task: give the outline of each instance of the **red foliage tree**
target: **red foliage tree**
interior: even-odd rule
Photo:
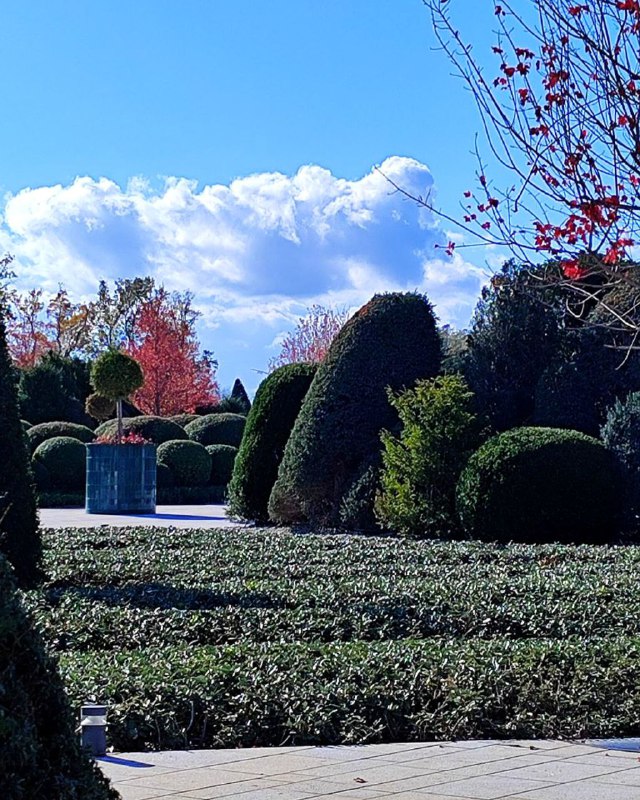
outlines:
[[[218,387],[215,378],[216,363],[207,352],[200,354],[198,341],[194,329],[194,322],[198,315],[192,310],[190,296],[169,295],[164,289],[158,289],[142,305],[132,326],[131,335],[126,351],[140,363],[145,377],[144,385],[130,399],[144,413],[160,416],[167,416],[183,412],[192,413],[196,406],[211,404],[219,401]]]
[[[294,330],[288,333],[282,341],[279,355],[268,363],[270,371],[286,364],[304,362],[313,363],[322,362],[334,338],[350,316],[346,310],[337,310],[316,304],[308,308],[308,313],[299,320]]]
[[[42,289],[33,289],[23,294],[13,291],[6,293],[7,321],[7,343],[10,355],[17,366],[23,368],[33,367],[41,357],[54,348],[55,344],[53,339],[54,331],[48,319],[42,316],[45,308]]]

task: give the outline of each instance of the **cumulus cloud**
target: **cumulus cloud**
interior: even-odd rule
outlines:
[[[215,350],[230,381],[239,368],[233,359],[262,370],[279,335],[313,302],[356,308],[377,291],[418,289],[427,292],[443,322],[466,323],[486,274],[459,256],[445,260],[434,246],[447,238],[431,214],[395,191],[384,175],[412,193],[423,196],[433,191],[434,180],[427,166],[415,160],[396,156],[358,180],[346,180],[317,165],[302,166],[293,177],[278,173],[262,173],[236,179],[228,185],[208,185],[200,188],[195,181],[169,177],[157,191],[143,178],[132,178],[124,189],[107,178],[78,177],[72,184],[27,189],[6,197],[0,231],[0,247],[14,254],[21,287],[40,286],[53,291],[61,281],[77,298],[93,295],[99,280],[150,274],[170,289],[193,291],[203,316],[202,340]]]

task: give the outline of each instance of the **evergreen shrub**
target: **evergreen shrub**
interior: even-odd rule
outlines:
[[[135,391],[143,385],[144,379],[142,370],[139,364],[135,359],[120,351],[113,349],[109,349],[100,355],[94,362],[91,369],[91,382],[97,393],[113,400],[121,400],[128,397]]]
[[[292,430],[269,502],[269,514],[272,520],[286,524],[306,521],[332,527],[339,524],[339,511],[343,497],[363,469],[381,450],[380,431],[397,425],[397,414],[388,402],[387,387],[395,391],[412,387],[418,379],[436,376],[440,368],[441,345],[432,308],[425,296],[415,293],[391,293],[375,296],[348,321],[335,338],[311,385]]]
[[[49,491],[52,485],[51,474],[45,465],[40,461],[31,460],[31,466],[34,479],[35,485],[39,493]]]
[[[238,453],[238,449],[230,445],[221,444],[217,445],[207,445],[206,449],[211,458],[210,484],[220,486],[227,486],[232,476],[235,461]]]
[[[505,542],[511,540],[533,543],[554,541],[588,543],[608,542],[616,533],[622,497],[618,469],[615,458],[599,441],[579,432],[561,429],[525,427],[508,431],[490,439],[472,455],[459,480],[457,490],[457,506],[463,528],[473,538]]]
[[[76,439],[81,442],[86,443],[92,442],[95,437],[94,432],[86,426],[68,422],[57,421],[37,424],[28,429],[26,434],[32,453],[45,441],[57,437],[68,437]]]
[[[239,414],[229,413],[221,413],[217,414],[209,414],[190,423],[184,428],[189,438],[203,445],[226,444],[238,448],[241,442],[246,421],[245,417]]]
[[[42,442],[36,449],[33,455],[33,460],[42,464],[47,470],[50,476],[52,488],[62,490],[72,490],[81,489],[85,486],[86,470],[86,446],[77,439],[66,436],[58,436]]]
[[[147,440],[158,445],[171,440],[184,440],[188,438],[184,429],[175,422],[167,418],[143,415],[123,419],[123,434],[132,433],[138,434]],[[99,437],[117,437],[117,418],[105,422],[96,428],[95,435]]]
[[[157,463],[167,466],[170,470],[177,486],[202,486],[208,484],[211,473],[211,457],[204,446],[196,442],[185,440],[170,440],[159,445],[157,452]]]
[[[268,520],[268,501],[287,442],[305,396],[317,369],[317,365],[297,363],[283,366],[274,371],[261,382],[248,415],[243,437],[233,469],[233,473],[229,487],[229,510],[235,517],[263,522]]]
[[[179,425],[183,428],[188,424],[199,418],[199,415],[195,414],[183,413],[175,415],[169,417],[169,419]]]
[[[156,483],[157,489],[173,488],[175,485],[175,481],[171,469],[165,463],[156,463]]]
[[[617,400],[609,410],[601,434],[602,442],[616,455],[623,470],[623,483],[625,495],[625,501],[623,505],[625,512],[625,525],[630,528],[637,529],[640,516],[640,392],[635,392],[628,395],[625,401]]]
[[[251,402],[243,384],[239,378],[236,378],[230,395],[230,399],[237,402],[239,411],[239,413],[248,414],[251,408]]]

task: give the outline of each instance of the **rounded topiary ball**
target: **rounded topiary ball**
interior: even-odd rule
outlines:
[[[188,424],[198,419],[199,415],[195,414],[183,413],[182,414],[172,415],[168,419],[184,428]]]
[[[177,486],[202,486],[208,483],[211,472],[211,457],[204,446],[192,441],[184,440],[171,440],[160,445],[157,450],[157,463],[169,467]]]
[[[210,414],[200,418],[188,424],[185,428],[189,438],[203,445],[226,444],[238,448],[241,442],[247,418],[242,415],[231,413],[221,413],[219,414]]]
[[[110,349],[99,356],[92,365],[91,372],[91,384],[99,394],[114,400],[120,400],[128,397],[143,385],[144,379],[142,370],[138,362],[130,356],[115,349]]]
[[[231,479],[233,471],[235,459],[239,450],[231,445],[217,444],[205,446],[211,458],[211,463],[210,484],[220,486],[226,486]]]
[[[621,502],[621,483],[615,458],[599,441],[579,432],[562,429],[526,427],[508,431],[490,439],[471,457],[460,477],[457,488],[457,508],[464,530],[472,537],[486,540],[536,542],[558,541],[592,543],[608,541],[616,532]]]
[[[41,443],[49,439],[57,437],[70,437],[78,440],[84,443],[92,442],[95,438],[94,433],[91,429],[83,425],[63,421],[61,422],[51,422],[41,423],[33,426],[26,431],[26,436],[33,453]]]
[[[155,444],[161,444],[171,440],[188,439],[187,434],[181,426],[167,418],[144,415],[136,417],[127,418],[123,420],[123,429],[125,434],[134,433]],[[117,420],[113,419],[103,423],[96,429],[95,433],[97,437],[113,438],[117,437]]]
[[[85,403],[85,410],[88,415],[100,422],[107,420],[113,415],[116,405],[114,400],[99,393],[95,392],[87,397]]]
[[[37,447],[33,455],[33,460],[42,464],[48,471],[51,478],[51,487],[63,490],[78,490],[84,488],[86,471],[86,448],[84,444],[75,438],[60,436],[46,440]]]

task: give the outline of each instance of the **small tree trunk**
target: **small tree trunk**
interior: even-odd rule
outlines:
[[[117,399],[117,419],[118,423],[117,427],[118,433],[118,444],[122,444],[123,432],[122,405],[122,399]]]

